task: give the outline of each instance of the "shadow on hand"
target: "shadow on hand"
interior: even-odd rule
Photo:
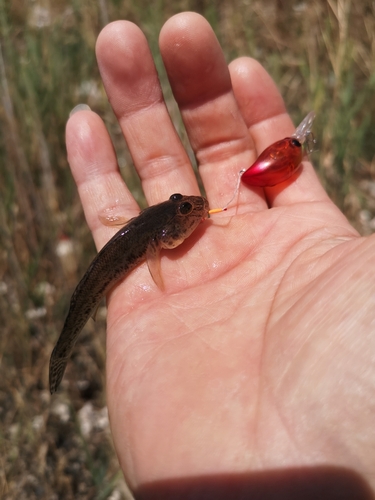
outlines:
[[[136,500],[181,499],[198,500],[220,500],[224,499],[239,500],[249,499],[256,500],[374,500],[374,496],[369,486],[359,474],[349,469],[337,467],[320,466],[316,467],[278,470],[247,474],[207,476],[167,480],[145,484],[134,493]]]

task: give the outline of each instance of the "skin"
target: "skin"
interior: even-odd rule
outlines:
[[[191,498],[229,498],[221,492],[230,486],[231,498],[302,498],[301,494],[291,492],[292,485],[303,484],[305,497],[319,484],[327,485],[318,498],[371,498],[375,488],[375,334],[375,236],[361,238],[323,190],[311,165],[305,161],[299,173],[283,184],[263,190],[242,185],[236,205],[201,225],[185,244],[163,256],[161,266],[166,291],[159,290],[142,264],[125,282],[114,289],[108,300],[107,365],[107,400],[113,439],[122,469],[137,498]],[[274,82],[256,60],[241,57],[228,66],[209,23],[195,13],[182,13],[168,20],[160,33],[160,51],[192,146],[200,165],[200,172],[211,207],[222,206],[232,194],[238,170],[252,164],[260,152],[275,141],[291,135],[295,130]],[[186,154],[168,116],[145,37],[134,24],[120,20],[105,27],[97,41],[97,57],[105,88],[132,154],[149,205],[159,203],[175,192],[200,194]],[[100,118],[90,111],[73,114],[67,125],[68,156],[90,229],[99,250],[116,231],[100,223],[99,216],[112,206],[130,218],[140,211],[120,176],[110,139]],[[341,489],[342,497],[331,492]]]

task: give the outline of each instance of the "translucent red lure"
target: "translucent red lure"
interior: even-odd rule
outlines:
[[[247,169],[240,170],[238,176],[236,185],[233,196],[227,204],[223,207],[209,210],[209,214],[214,214],[219,212],[226,211],[231,202],[234,200],[238,193],[241,181],[252,186],[269,187],[279,184],[287,180],[297,171],[301,164],[304,154],[304,145],[307,152],[309,153],[313,152],[316,141],[311,130],[315,115],[312,110],[304,119],[297,128],[293,135],[274,143],[263,151],[257,159],[254,164]]]
[[[297,171],[301,164],[304,154],[304,149],[302,146],[306,143],[306,148],[308,152],[312,152],[315,142],[311,129],[315,116],[315,112],[310,112],[296,129],[295,133],[291,136],[276,142],[271,145],[262,152],[253,165],[243,172],[241,178],[243,182],[252,186],[266,187],[270,187],[286,181]]]

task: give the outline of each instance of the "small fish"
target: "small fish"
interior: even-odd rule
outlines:
[[[209,207],[208,202],[205,198],[198,196],[184,196],[180,194],[174,194],[166,201],[147,208],[136,217],[132,219],[109,240],[94,259],[72,295],[69,311],[59,338],[51,354],[49,373],[50,391],[52,395],[56,391],[62,379],[68,360],[79,334],[90,317],[94,314],[101,300],[116,283],[132,271],[138,265],[146,259],[151,274],[156,284],[163,290],[163,283],[160,272],[160,249],[171,249],[177,247],[196,229],[200,222],[209,217]]]

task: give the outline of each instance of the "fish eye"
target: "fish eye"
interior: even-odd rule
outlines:
[[[182,215],[187,215],[192,212],[193,208],[193,205],[189,202],[184,202],[179,206],[179,210]]]
[[[297,147],[301,147],[301,143],[296,139],[292,139],[291,141],[292,145]]]
[[[183,197],[184,196],[179,193],[176,193],[172,195],[171,194],[170,199],[172,201],[180,201]]]

